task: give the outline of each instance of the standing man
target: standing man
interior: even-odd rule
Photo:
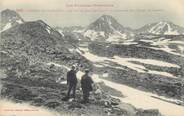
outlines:
[[[74,98],[75,98],[75,94],[77,83],[77,78],[76,74],[78,70],[78,68],[77,68],[73,65],[70,71],[68,72],[67,73],[67,83],[68,87],[67,98],[68,100],[70,98],[70,94],[71,90],[73,91],[72,96]]]
[[[93,81],[91,77],[89,75],[89,70],[85,70],[85,74],[81,77],[81,86],[83,93],[83,99],[82,103],[89,103],[89,99],[90,91],[92,91],[92,87]]]

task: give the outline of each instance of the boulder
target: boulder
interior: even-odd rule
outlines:
[[[113,107],[112,110],[112,112],[118,116],[126,116],[128,114],[127,111],[118,107]]]
[[[112,98],[111,99],[111,104],[114,105],[119,105],[120,101],[121,103],[120,99]]]
[[[71,102],[68,107],[68,109],[74,109],[79,108],[79,109],[83,108],[84,110],[85,106],[77,102]]]
[[[57,101],[53,100],[54,101],[45,101],[47,102],[43,105],[50,108],[55,108],[61,104]]]

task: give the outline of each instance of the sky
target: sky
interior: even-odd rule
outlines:
[[[104,14],[108,15],[112,15],[120,23],[124,26],[134,28],[134,29],[139,28],[144,25],[150,23],[161,21],[170,21],[176,24],[184,27],[184,0],[0,0],[0,10],[9,9],[15,10],[27,21],[42,20],[52,26],[58,26],[62,27],[67,26],[86,26],[97,19],[99,17]]]

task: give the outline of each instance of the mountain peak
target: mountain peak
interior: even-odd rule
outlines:
[[[161,21],[154,23],[148,24],[139,29],[138,28],[138,32],[143,33],[149,33],[158,35],[162,34],[160,35],[179,35],[184,34],[184,28],[174,24],[173,22],[164,20],[162,21]]]
[[[120,41],[126,39],[131,38],[132,35],[133,37],[133,35],[130,29],[127,28],[122,26],[113,16],[109,15],[103,15],[100,17],[88,26],[84,32],[84,36],[90,38],[92,40],[100,40],[100,41],[104,39],[105,39],[112,42],[113,41]]]
[[[15,12],[15,11],[8,9],[6,9],[2,11],[2,13],[5,12],[3,13]]]
[[[14,18],[18,19],[18,18],[22,20],[23,20],[17,12],[13,10],[7,9],[6,9],[1,12],[1,16],[2,20],[6,20],[9,19],[9,20]]]
[[[123,30],[123,27],[116,19],[109,15],[103,15],[100,17],[92,23],[89,25],[87,29],[98,31],[102,31],[106,33],[113,33],[115,29],[116,30]]]
[[[18,24],[24,23],[24,21],[20,15],[15,11],[14,10],[6,9],[7,10],[3,10],[1,13],[1,27],[0,27],[2,32],[3,31],[4,31],[12,27],[13,26],[17,25]]]
[[[107,20],[109,19],[116,20],[112,17],[114,16],[108,15],[102,15],[99,19]]]
[[[114,17],[110,15],[103,15],[96,20],[97,21],[100,23],[108,23],[106,24],[110,25],[114,23],[115,23],[119,25],[120,25]]]
[[[14,10],[6,9],[1,12],[3,13],[16,13]]]

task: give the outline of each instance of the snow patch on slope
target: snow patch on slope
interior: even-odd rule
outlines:
[[[141,39],[140,41],[148,43],[154,47],[148,47],[155,50],[161,50],[171,54],[180,56],[184,57],[183,50],[184,52],[184,41],[175,40],[162,38],[158,38],[160,39],[155,39],[151,40]],[[173,45],[177,47],[175,49],[170,47],[171,46]]]
[[[184,57],[184,54],[179,53],[175,52],[175,50],[168,47],[169,46],[165,46],[161,48],[155,47],[148,47],[155,50],[161,50],[171,54],[179,56]]]
[[[102,31],[96,32],[98,31],[92,30],[88,30],[84,33],[84,37],[88,37],[92,39],[90,40],[95,40],[100,38],[98,37],[105,37],[105,33]]]
[[[104,31],[86,30],[88,31],[84,32],[83,36],[84,34],[84,38],[85,37],[91,38],[92,41],[96,40],[100,40],[101,38],[106,39],[107,42],[112,42],[110,43],[115,42],[124,42],[129,40],[128,37],[127,33],[122,33],[119,31],[114,30],[114,32],[112,33],[110,33],[107,35],[106,36]],[[130,36],[135,36],[133,34]],[[107,40],[106,38],[107,36]]]
[[[21,24],[24,22],[20,19],[15,21],[18,23]]]
[[[60,30],[56,30],[64,37],[64,35],[63,30],[59,29]]]
[[[129,61],[136,61],[141,63],[153,65],[157,66],[166,67],[170,67],[179,68],[181,67],[175,64],[172,64],[170,63],[157,60],[151,59],[147,59],[133,58],[123,58],[124,60]],[[118,57],[118,58],[123,59],[121,58],[117,56],[114,57]]]
[[[4,27],[1,32],[6,30],[12,27],[12,24],[11,23],[7,23]]]
[[[120,33],[122,32],[116,31],[112,34],[110,34],[108,39],[106,40],[109,42],[118,42],[124,40],[128,39],[127,38],[127,34],[123,33],[124,34]]]
[[[114,56],[113,58],[101,57],[93,54],[88,51],[88,49],[83,48],[79,48],[84,51],[85,51],[85,54],[80,54],[82,55],[88,59],[89,60],[93,62],[95,63],[93,64],[100,63],[102,66],[102,64],[107,66],[111,66],[109,63],[109,65],[105,62],[113,62],[118,64],[122,66],[125,66],[140,73],[146,73],[160,75],[173,78],[178,78],[176,77],[170,73],[166,72],[158,71],[154,70],[150,70],[145,67],[144,66],[140,64],[136,64],[130,61],[137,61],[145,64],[154,65],[162,67],[170,67],[181,68],[177,65],[161,61],[150,59],[143,59],[127,58],[122,58],[118,56]]]
[[[51,28],[48,26],[46,26],[46,29],[49,34],[51,33]]]
[[[84,31],[84,29],[78,29],[80,30],[76,29],[72,31],[75,33],[83,33]]]
[[[173,35],[179,35],[178,31],[173,29],[174,28],[170,28],[172,27],[168,24],[167,23],[168,28],[168,32],[167,30],[164,34]]]

